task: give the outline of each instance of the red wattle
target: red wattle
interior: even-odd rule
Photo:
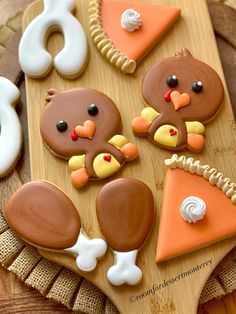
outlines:
[[[74,142],[75,141],[78,139],[78,135],[76,134],[75,130],[72,130],[71,134],[71,138]]]
[[[164,100],[168,102],[172,99],[170,97],[171,93],[175,90],[172,89],[168,91],[164,96]]]

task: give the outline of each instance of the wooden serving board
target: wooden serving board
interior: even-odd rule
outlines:
[[[95,271],[81,274],[102,290],[114,303],[121,313],[196,313],[199,296],[206,280],[214,268],[228,251],[235,246],[236,238],[232,238],[159,265],[155,263],[156,244],[165,172],[164,159],[169,158],[172,154],[156,147],[145,139],[134,136],[130,124],[133,117],[137,116],[144,107],[141,97],[140,87],[144,75],[157,60],[174,55],[181,47],[186,47],[192,52],[194,56],[210,64],[219,74],[224,81],[214,36],[205,0],[192,1],[186,0],[141,0],[178,6],[182,8],[182,18],[142,62],[133,76],[127,76],[119,72],[100,56],[89,35],[88,18],[88,0],[77,0],[76,15],[87,32],[90,50],[90,60],[87,70],[81,78],[71,81],[62,79],[54,70],[46,78],[38,80],[26,78],[28,116],[32,180],[37,179],[45,179],[54,183],[67,193],[78,209],[85,230],[90,237],[101,236],[96,218],[95,205],[95,199],[98,192],[105,183],[109,181],[92,182],[86,187],[78,191],[71,185],[67,162],[52,155],[43,143],[39,130],[40,114],[45,104],[45,98],[47,90],[52,87],[64,90],[79,87],[90,87],[104,92],[114,100],[121,114],[123,122],[123,134],[132,142],[136,143],[139,148],[140,154],[139,160],[127,164],[115,177],[128,177],[140,179],[149,185],[153,192],[156,205],[156,220],[150,237],[144,248],[140,252],[137,263],[144,273],[142,283],[134,287],[125,286],[119,287],[114,287],[109,284],[106,278],[106,273],[113,260],[112,254],[109,250],[103,259],[99,263]],[[225,85],[225,100],[220,114],[207,127],[206,137],[207,141],[205,150],[200,154],[193,156],[215,167],[233,180],[236,181],[236,129],[227,90]],[[40,250],[42,255],[77,272],[74,258],[70,255],[51,253]],[[42,10],[42,1],[33,3],[27,10],[23,20],[23,28]],[[50,37],[48,50],[54,54],[63,47],[63,40],[61,34],[55,34]],[[185,155],[189,156],[194,154],[184,151]],[[185,277],[180,275],[189,272]],[[194,268],[202,268],[194,272]]]

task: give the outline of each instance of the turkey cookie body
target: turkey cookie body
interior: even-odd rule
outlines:
[[[142,182],[134,179],[125,179],[121,178],[113,181],[105,185],[101,190],[98,195],[96,204],[98,221],[103,235],[113,251],[115,263],[108,271],[107,276],[109,282],[114,285],[118,286],[124,284],[135,285],[139,283],[142,277],[142,271],[135,264],[138,252],[145,242],[149,235],[154,219],[154,202],[152,193],[148,186]]]
[[[72,171],[71,178],[74,186],[80,188],[90,180],[102,179],[110,176],[119,170],[124,164],[126,160],[132,160],[138,156],[138,152],[135,145],[127,142],[126,138],[121,135],[117,135],[121,128],[121,118],[118,110],[112,100],[105,95],[95,90],[82,88],[62,92],[57,90],[49,90],[48,103],[42,113],[40,126],[42,138],[53,153],[60,157],[69,160],[69,167]]]
[[[32,181],[22,186],[9,200],[4,209],[4,214],[11,229],[20,237],[34,246],[48,250],[53,250],[67,252],[76,255],[76,263],[78,268],[83,271],[91,271],[97,266],[97,260],[105,254],[107,246],[104,240],[97,238],[91,240],[86,237],[82,228],[79,215],[75,207],[69,198],[60,190],[56,186],[44,181]]]
[[[201,151],[204,146],[204,136],[205,128],[203,124],[214,118],[218,111],[222,102],[224,94],[223,86],[217,73],[211,67],[199,60],[195,59],[187,49],[182,49],[175,57],[164,59],[152,67],[146,75],[143,81],[142,88],[142,93],[144,101],[150,106],[146,108],[141,112],[141,116],[133,119],[132,124],[132,128],[137,135],[148,137],[152,142],[165,149],[177,151],[187,148],[192,151],[197,152]]]

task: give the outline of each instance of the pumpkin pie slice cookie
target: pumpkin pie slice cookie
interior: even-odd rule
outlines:
[[[159,230],[156,258],[156,262],[162,262],[206,246],[230,237],[236,234],[236,184],[231,182],[229,178],[226,178],[214,168],[207,165],[202,165],[200,161],[182,156],[173,155],[171,159],[164,160],[168,168],[167,172],[162,205],[162,211]]]
[[[90,28],[91,36],[100,53],[112,64],[126,74],[130,74],[134,72],[138,63],[166,33],[174,24],[180,15],[182,9],[175,7],[149,3],[118,0],[91,0],[89,12],[90,16]]]

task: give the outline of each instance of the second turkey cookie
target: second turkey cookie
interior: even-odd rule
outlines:
[[[112,175],[116,172],[124,165],[125,161],[134,159],[139,155],[135,145],[127,142],[127,139],[123,136],[118,134],[121,128],[121,119],[119,111],[113,102],[109,97],[102,93],[92,89],[81,88],[65,91],[61,91],[54,89],[49,90],[46,100],[48,103],[44,109],[41,116],[40,127],[41,134],[44,141],[50,150],[57,156],[69,160],[69,167],[72,171],[71,178],[73,185],[78,188],[82,187],[90,180],[104,179]]]

